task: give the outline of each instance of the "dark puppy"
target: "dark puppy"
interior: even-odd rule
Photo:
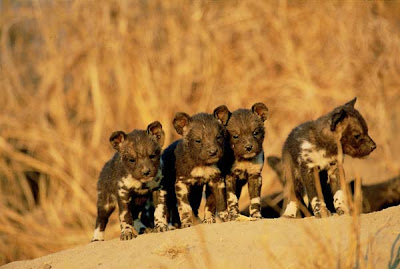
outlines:
[[[319,200],[317,193],[317,187],[315,179],[316,175],[323,179],[325,172],[331,191],[335,210],[340,215],[349,212],[348,207],[345,202],[345,198],[344,193],[341,188],[339,172],[339,161],[342,163],[343,153],[358,158],[369,155],[376,147],[374,141],[369,137],[367,124],[362,116],[354,107],[357,98],[354,99],[342,106],[336,108],[331,112],[315,120],[304,123],[292,130],[284,144],[282,156],[284,170],[287,205],[283,216],[294,218],[298,215],[299,202],[303,201],[307,205],[310,200],[312,211],[316,217],[328,216],[330,213],[324,202]],[[327,182],[321,182],[322,185]]]
[[[251,217],[261,218],[260,207],[260,197],[262,182],[261,172],[264,164],[264,154],[262,145],[264,140],[265,131],[263,122],[268,118],[268,108],[262,103],[256,103],[249,109],[238,109],[232,113],[228,112],[228,118],[225,111],[228,110],[224,105],[219,107],[214,110],[214,114],[226,127],[228,134],[229,147],[227,147],[223,163],[221,163],[226,175],[225,179],[226,187],[228,211],[230,215],[230,219],[233,220],[237,218],[239,213],[238,201],[243,186],[248,182],[250,201],[250,205],[249,212]]]
[[[92,241],[104,240],[104,232],[109,218],[117,204],[119,209],[119,216],[121,228],[121,240],[127,240],[137,236],[137,232],[134,229],[134,220],[137,221],[139,214],[151,196],[156,206],[154,217],[155,226],[158,231],[163,231],[167,230],[165,199],[166,194],[164,190],[159,190],[161,179],[162,181],[162,170],[160,160],[161,149],[164,142],[164,132],[160,123],[157,121],[148,125],[147,130],[135,130],[127,134],[121,131],[113,132],[110,138],[110,142],[116,151],[112,159],[105,164],[100,174],[98,185],[98,200],[97,204],[98,214],[94,233]]]
[[[162,158],[164,163],[165,177],[165,187],[168,192],[168,206],[170,213],[174,214],[177,200],[179,215],[182,228],[188,227],[192,225],[192,212],[197,217],[204,185],[206,185],[207,206],[215,207],[221,219],[226,220],[227,218],[225,195],[225,184],[217,163],[223,155],[224,147],[225,128],[212,115],[204,113],[200,113],[190,117],[187,113],[178,112],[173,120],[173,124],[178,134],[182,135],[183,138],[171,144],[164,152]],[[206,208],[204,222],[210,223],[215,222],[214,208]],[[173,189],[176,193],[176,201],[173,196]]]

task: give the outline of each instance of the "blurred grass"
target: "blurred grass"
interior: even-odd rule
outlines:
[[[107,140],[112,131],[144,128],[150,121],[159,120],[166,131],[167,143],[177,138],[171,123],[174,112],[183,111],[191,114],[201,111],[210,112],[220,104],[225,104],[232,110],[242,107],[250,108],[253,103],[262,101],[270,108],[270,119],[266,122],[267,136],[264,146],[267,154],[279,154],[284,140],[293,127],[306,120],[314,119],[355,96],[359,97],[356,107],[365,117],[378,147],[369,160],[350,162],[348,170],[356,169],[362,178],[383,179],[400,172],[399,157],[400,145],[400,3],[393,1],[382,2],[370,1],[317,2],[309,1],[136,1],[18,1],[2,0],[0,7],[0,264],[15,260],[31,258],[89,242],[95,221],[96,185],[98,173],[113,152]],[[264,172],[264,193],[277,186],[267,167]],[[105,237],[110,238],[118,233],[118,220],[113,216]]]

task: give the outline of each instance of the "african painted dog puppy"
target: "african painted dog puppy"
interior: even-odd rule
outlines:
[[[206,191],[207,207],[205,211],[205,215],[204,222],[211,223],[215,222],[215,208],[218,212],[218,216],[223,220],[227,220],[228,214],[226,211],[225,188],[224,180],[218,167],[217,163],[223,155],[224,147],[225,129],[212,114],[201,113],[191,116],[182,112],[178,112],[173,120],[173,124],[178,134],[182,135],[182,139],[176,141],[169,146],[164,152],[162,157],[164,164],[165,176],[164,180],[168,193],[168,204],[169,210],[173,212],[177,202],[181,226],[182,228],[189,227],[193,224],[192,219],[192,214],[198,217],[198,210],[201,201],[203,190],[203,186],[206,185]],[[172,194],[174,190],[176,194],[176,201]]]
[[[320,201],[317,195],[317,185],[315,185],[315,175],[326,173],[328,182],[330,186],[336,212],[340,215],[348,213],[349,209],[345,202],[344,193],[340,185],[339,169],[338,162],[341,155],[343,159],[339,146],[342,148],[342,153],[358,158],[369,155],[376,147],[374,141],[369,137],[367,124],[362,116],[354,107],[357,98],[354,99],[342,106],[336,108],[326,115],[321,117],[314,121],[310,121],[302,124],[292,130],[284,144],[283,149],[282,156],[285,179],[285,183],[287,204],[283,216],[293,218],[297,216],[300,203],[303,199],[306,205],[311,201],[311,209],[316,217],[328,216],[330,213],[323,201]]]
[[[104,232],[110,216],[118,204],[121,230],[120,240],[128,240],[137,236],[137,232],[134,228],[134,222],[138,221],[140,210],[142,210],[149,198],[153,198],[154,203],[156,207],[154,214],[155,227],[157,231],[167,231],[165,200],[166,194],[164,190],[159,190],[162,177],[162,170],[160,160],[161,149],[164,142],[164,132],[160,123],[157,121],[148,125],[147,130],[135,130],[127,134],[122,131],[113,132],[109,140],[116,152],[112,158],[104,166],[100,174],[97,187],[98,189],[98,200],[97,205],[98,213],[96,221],[95,229],[92,241],[104,240]]]
[[[262,182],[261,172],[263,168],[264,160],[264,152],[262,147],[265,135],[264,122],[268,117],[268,108],[262,103],[256,103],[249,109],[239,109],[226,115],[225,111],[228,110],[224,105],[219,107],[214,110],[214,115],[227,127],[229,147],[226,147],[225,159],[223,164],[222,162],[223,169],[226,173],[225,181],[226,185],[227,203],[230,221],[236,219],[239,214],[238,200],[243,186],[248,182],[250,201],[250,205],[249,212],[251,217],[257,218],[261,218],[260,205],[260,198]]]

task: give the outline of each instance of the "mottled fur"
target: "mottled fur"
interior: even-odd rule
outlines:
[[[117,151],[112,158],[104,166],[100,174],[97,187],[98,189],[98,197],[97,206],[98,212],[94,234],[92,241],[104,240],[104,233],[109,217],[118,204],[121,229],[121,240],[127,240],[137,236],[137,232],[134,228],[134,222],[138,222],[139,215],[149,199],[153,199],[155,206],[154,218],[155,226],[158,231],[163,231],[167,230],[165,199],[166,194],[164,190],[160,190],[160,185],[162,178],[162,165],[160,161],[161,149],[164,142],[164,134],[160,122],[154,122],[147,126],[147,130],[135,130],[130,133],[126,134],[122,131],[118,131],[113,133],[110,138],[110,142],[115,150]]]
[[[325,203],[318,198],[317,191],[317,187],[315,177],[319,174],[323,179],[323,173],[327,173],[327,181],[330,187],[335,209],[338,214],[348,213],[348,208],[345,201],[344,192],[341,188],[338,163],[343,161],[339,156],[343,158],[344,154],[359,158],[366,156],[372,152],[376,147],[374,141],[369,137],[367,124],[359,112],[354,107],[356,97],[353,100],[314,121],[310,121],[302,124],[292,130],[285,142],[283,147],[282,156],[285,179],[286,199],[287,197],[286,208],[284,214],[285,217],[296,217],[298,214],[298,209],[301,201],[310,202],[313,213],[317,217],[325,216],[330,214]],[[321,182],[322,185],[327,182]]]
[[[396,176],[388,180],[375,184],[361,186],[363,198],[362,213],[368,213],[381,210],[392,206],[396,206],[400,204],[400,176]],[[271,211],[272,207],[277,210],[282,206],[281,201],[275,201],[271,203],[272,200],[281,194],[277,193],[261,199],[262,215],[266,217],[276,217],[275,213]],[[277,174],[279,180],[283,183],[283,170],[280,157],[275,156],[269,156],[267,159],[270,166]],[[355,182],[353,178],[349,183],[351,192],[353,195],[355,190]],[[325,201],[329,210],[334,210],[333,202]],[[330,187],[327,191],[323,187],[323,193],[330,193]],[[321,181],[327,181],[326,177],[321,177]]]
[[[223,105],[214,110],[214,114],[226,127],[228,133],[227,138],[227,146],[223,160],[220,164],[221,168],[224,172],[225,177],[228,211],[231,220],[237,219],[239,212],[238,202],[242,188],[247,182],[249,187],[250,205],[249,211],[251,217],[261,218],[260,205],[260,197],[262,182],[261,172],[263,167],[264,161],[263,143],[265,134],[264,123],[268,116],[268,108],[262,103],[256,103],[249,109],[239,109],[233,112],[227,113],[223,111],[229,111],[227,107]],[[230,115],[226,119],[225,115]]]
[[[203,191],[203,186],[206,185],[206,194],[209,205],[212,209],[206,209],[204,221],[210,223],[215,222],[214,211],[218,211],[218,216],[224,220],[227,218],[225,195],[225,185],[219,169],[217,163],[223,155],[224,147],[225,128],[212,115],[204,113],[200,113],[191,117],[185,113],[180,112],[176,114],[173,123],[178,134],[182,135],[182,139],[174,142],[164,151],[162,158],[164,162],[165,176],[165,187],[168,192],[168,207],[171,214],[170,218],[172,222],[176,222],[176,203],[178,206],[181,227],[188,227],[193,224],[192,220],[193,214],[197,217]]]

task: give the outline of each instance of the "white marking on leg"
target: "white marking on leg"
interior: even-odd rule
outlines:
[[[346,197],[343,191],[341,190],[339,190],[335,193],[334,198],[334,204],[335,210],[341,209],[342,210],[346,213],[350,212],[349,211],[349,210],[345,201],[346,201]]]
[[[304,194],[303,199],[304,202],[307,207],[309,206],[309,198],[307,194]]]
[[[104,231],[100,231],[100,227],[99,227],[95,229],[94,232],[92,241],[96,241],[95,240],[99,241],[103,241],[104,239]]]
[[[167,221],[165,217],[166,215],[164,211],[165,208],[163,204],[158,204],[155,209],[154,214],[154,218],[156,226],[158,225],[156,224],[167,224]]]
[[[186,184],[180,181],[179,180],[176,184],[176,186],[180,188],[179,192],[177,192],[177,194],[179,193],[181,197],[184,195],[188,194],[188,188]]]
[[[260,204],[260,200],[261,202],[260,197],[254,197],[256,198],[252,198],[250,201],[250,204]]]
[[[287,206],[285,211],[283,215],[287,217],[295,218],[297,214],[298,208],[297,204],[295,203],[297,202],[291,201],[290,201]]]

